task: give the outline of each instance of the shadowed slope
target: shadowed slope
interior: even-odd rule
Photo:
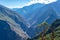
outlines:
[[[0,40],[20,40],[21,38],[12,30],[11,30],[10,26],[6,21],[0,20]],[[18,38],[17,39],[17,37],[18,37]]]

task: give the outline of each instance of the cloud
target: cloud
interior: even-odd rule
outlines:
[[[58,0],[32,0],[32,2],[38,3],[36,2],[41,3],[48,4],[52,2],[56,2]]]
[[[23,8],[23,7],[31,5],[36,3],[47,4],[58,1],[56,0],[31,0],[27,2],[26,2],[22,5],[14,6],[16,7],[12,6],[10,7],[12,8]]]
[[[36,3],[47,4],[58,1],[56,0],[31,0],[31,1],[27,3],[20,7],[22,8],[22,7],[31,5]]]

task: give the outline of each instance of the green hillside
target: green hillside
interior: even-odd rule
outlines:
[[[38,29],[41,27],[45,27],[44,30],[40,33],[41,34],[36,37],[32,39],[29,40],[60,40],[60,19],[58,19],[56,20],[50,25],[46,22],[42,22],[44,23],[38,25],[37,28]],[[48,32],[48,33],[47,34],[47,32]]]

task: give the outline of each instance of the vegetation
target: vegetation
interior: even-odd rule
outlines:
[[[60,26],[58,26],[55,30],[54,35],[54,39],[53,40],[60,40]],[[46,34],[46,39],[48,40],[52,40],[51,38],[52,34],[51,36],[52,33],[51,33],[47,35]]]
[[[38,38],[38,40],[42,39],[40,40],[46,40],[46,33],[49,28],[50,24],[49,26],[47,22],[43,22],[42,24],[38,25],[38,27],[44,27],[44,30],[40,33],[40,37],[42,38]]]
[[[60,19],[57,19],[59,20],[55,20],[50,26],[47,22],[43,22],[42,24],[39,24],[37,28],[39,29],[41,27],[45,27],[43,31],[41,32],[39,36],[38,35],[36,40],[60,40]],[[51,32],[49,32],[50,29]],[[32,39],[35,40],[35,39],[36,38]],[[48,31],[48,35],[47,33]]]

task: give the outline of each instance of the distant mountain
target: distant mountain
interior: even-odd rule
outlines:
[[[41,33],[41,31],[43,31],[45,27],[41,27],[41,28],[37,29],[38,24],[44,23],[43,22],[47,22],[48,24],[51,24],[53,21],[57,19],[60,19],[60,6],[59,5],[60,3],[59,2],[55,2],[55,3],[47,4],[48,5],[40,4],[41,3],[33,4],[33,5],[27,6],[22,8],[19,8],[19,9],[12,9],[15,10],[15,11],[13,11],[1,5],[0,5],[0,20],[2,20],[8,23],[7,25],[9,24],[9,26],[10,28],[9,28],[11,31],[14,31],[15,34],[19,35],[18,37],[20,36],[21,37],[26,39],[26,38],[34,38],[35,36],[37,36],[37,34],[36,33],[38,33],[38,35]],[[18,14],[18,13],[20,13]],[[16,12],[15,11],[16,11]],[[20,14],[20,15],[19,15]]]
[[[18,12],[20,15],[22,15],[22,17],[24,17],[30,23],[30,27],[29,30],[27,31],[27,33],[32,38],[36,36],[36,32],[37,32],[36,29],[38,24],[44,23],[43,22],[47,22],[48,24],[51,24],[55,20],[60,18],[60,5],[59,4],[60,4],[60,2],[57,1],[57,2],[54,2],[55,3],[47,4],[47,5],[43,5],[43,4],[34,4],[26,7],[28,7],[20,8],[21,9],[15,10],[16,12]],[[39,32],[41,32],[41,30]],[[37,6],[36,6],[37,5]],[[21,13],[21,14],[20,13]],[[41,28],[40,28],[41,29]],[[43,30],[43,29],[42,29]]]
[[[0,22],[0,24],[2,24],[2,25],[0,25],[1,28],[0,30],[1,32],[7,31],[7,32],[11,32],[11,34],[8,33],[6,36],[8,37],[7,35],[9,35],[10,36],[11,35],[11,40],[20,40],[19,36],[23,38],[28,38],[28,35],[25,32],[28,29],[28,22],[23,19],[19,14],[1,5],[0,5],[0,20],[4,21],[4,22]],[[16,36],[16,39],[12,39],[13,38],[15,37],[15,35],[18,35],[18,36]],[[4,35],[2,35],[0,37],[2,36],[2,38],[5,37]],[[8,31],[8,30],[11,30],[11,31]],[[7,28],[7,30],[5,30]],[[8,28],[7,28],[8,25]],[[4,22],[6,22],[4,23]],[[2,26],[4,26],[2,27]],[[5,24],[6,23],[6,24]],[[3,31],[4,30],[4,31]],[[5,34],[5,33],[4,33]],[[17,38],[18,38],[18,39]],[[0,39],[1,40],[1,39]],[[2,39],[3,40],[3,39]]]
[[[29,20],[34,14],[35,16],[36,9],[38,9],[44,6],[46,4],[35,3],[37,4],[33,4],[29,6],[26,6],[22,8],[13,8],[13,10],[17,12],[21,15],[27,20]]]
[[[44,30],[44,27],[42,27],[39,29],[39,31],[37,31],[38,30],[37,28],[38,24],[44,23],[43,22],[47,22],[48,24],[51,24],[54,20],[58,19],[58,16],[54,10],[51,5],[47,5],[45,6],[40,11],[42,15],[39,16],[39,17],[36,16],[37,18],[34,20],[35,21],[33,25],[31,25],[31,27],[29,28],[29,30],[27,31],[27,34],[29,34],[30,37],[35,37],[37,34],[36,33],[39,33],[42,32]],[[30,31],[28,32],[28,31]],[[38,13],[37,13],[38,14]],[[29,33],[30,32],[30,33]],[[33,35],[32,35],[33,34]]]
[[[35,4],[23,8],[21,8],[17,10],[17,9],[15,11],[18,12],[20,15],[22,15],[22,17],[24,17],[30,23],[30,26],[35,25],[35,24],[40,23],[45,19],[47,18],[43,18],[43,15],[44,17],[46,16],[46,17],[48,17],[48,15],[52,14],[52,13],[50,13],[49,11],[51,11],[51,10],[55,12],[58,8],[56,9],[56,6],[54,4],[56,4],[56,3],[51,3],[51,5],[49,4],[48,5],[40,4],[40,3]],[[42,21],[39,22],[39,20],[41,20],[42,19]],[[44,13],[48,11],[48,13]],[[50,5],[51,7],[49,7]],[[56,14],[54,14],[55,16]],[[58,4],[57,5],[58,5]],[[54,5],[54,6],[53,5]],[[52,9],[53,9],[53,10]],[[49,14],[48,14],[49,13]]]

